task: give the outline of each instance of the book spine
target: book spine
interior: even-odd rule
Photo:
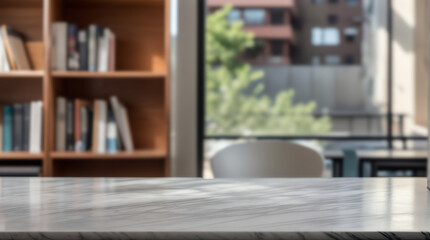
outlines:
[[[67,70],[67,23],[63,22],[57,22],[52,25],[53,30],[52,37],[52,44],[54,47],[54,51],[52,51],[52,59],[51,66],[53,70],[58,70],[63,71]]]
[[[87,132],[88,133],[86,137],[86,142],[85,147],[87,151],[92,149],[92,147],[93,141],[92,143],[93,135],[93,129],[94,113],[93,109],[90,107],[89,107],[86,109],[88,114],[87,129],[88,129]]]
[[[59,151],[65,151],[66,149],[66,99],[63,97],[58,97],[56,103],[56,141],[55,139],[56,145],[56,150]]]
[[[23,105],[23,138],[22,136],[23,142],[23,151],[29,151],[30,137],[30,107],[31,109],[30,103],[26,103],[24,104]]]
[[[110,31],[108,28],[105,28],[103,34],[104,35],[99,38],[99,49],[98,54],[99,52],[98,61],[98,71],[101,72],[107,72],[109,68],[109,52],[110,48],[109,47]]]
[[[80,151],[82,143],[81,138],[81,109],[82,101],[79,99],[75,99],[74,108],[74,137],[75,151]]]
[[[75,150],[74,135],[74,105],[73,100],[68,99],[67,101],[66,110],[66,150],[69,151],[73,151]]]
[[[4,39],[4,36],[3,31],[0,27],[0,71],[2,72],[6,72],[11,70],[10,67],[9,62],[7,56]]]
[[[13,133],[13,107],[10,105],[5,105],[3,109],[3,121],[4,125],[3,142],[3,150],[4,152],[8,152],[12,151]]]
[[[13,109],[14,107],[13,114],[13,150],[16,151],[22,151],[23,149],[23,104],[17,103],[19,104],[14,104]]]
[[[79,59],[79,69],[82,70],[88,70],[88,34],[86,30],[80,30],[78,35],[78,39]]]
[[[80,130],[79,128],[80,134],[80,143],[78,147],[78,151],[85,151],[86,149],[88,138],[88,112],[87,107],[80,107]]]
[[[74,24],[69,24],[67,27],[67,69],[70,70],[79,70],[79,53],[77,47],[77,39],[78,29],[76,25]]]
[[[97,143],[97,147],[98,153],[105,153],[106,151],[106,135],[107,115],[107,105],[106,101],[100,99],[99,104],[99,110],[98,127],[97,125],[98,130]]]
[[[117,127],[112,111],[109,111],[108,117],[107,130],[106,129],[107,135],[107,149],[108,153],[116,153],[117,151],[117,131],[118,133]]]
[[[97,71],[98,61],[98,45],[100,34],[100,26],[93,24],[89,26],[89,37],[88,42],[89,40],[88,49],[88,71],[93,71],[91,72]]]

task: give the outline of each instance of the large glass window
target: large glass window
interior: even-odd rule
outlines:
[[[232,9],[229,13],[227,17],[230,22],[233,22],[241,20],[241,11],[238,9]]]
[[[245,9],[244,12],[244,18],[245,24],[250,25],[262,25],[265,23],[266,15],[266,11],[263,9]]]
[[[320,151],[329,160],[333,152],[342,155],[344,150],[364,151],[374,153],[380,151],[403,150],[414,151],[426,148],[427,121],[428,38],[428,24],[427,0],[392,1],[392,20],[387,19],[389,8],[386,1],[374,0],[362,1],[303,0],[295,1],[295,8],[285,10],[295,14],[283,14],[285,31],[273,30],[273,24],[282,22],[276,17],[281,11],[273,9],[272,1],[266,8],[244,8],[242,20],[246,24],[242,29],[227,23],[217,14],[228,14],[228,10],[244,6],[244,0],[228,0],[229,4],[222,7],[207,5],[210,9],[206,29],[206,74],[204,94],[205,108],[204,112],[206,167],[213,155],[225,147],[238,142],[271,139],[300,142]],[[380,176],[393,176],[420,175],[422,169],[416,171],[401,167],[398,173],[389,166],[373,174]],[[336,176],[335,163],[327,160],[327,176]],[[259,24],[258,28],[246,27],[251,24]],[[348,24],[340,28],[334,27],[342,23]],[[389,29],[389,21],[395,30]],[[272,15],[267,19],[266,12]],[[279,0],[280,5],[286,1]]]

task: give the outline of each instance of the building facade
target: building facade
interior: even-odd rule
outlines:
[[[361,50],[363,11],[362,0],[268,0],[264,1],[254,0],[208,0],[209,11],[213,11],[227,4],[232,4],[234,7],[229,16],[230,21],[242,20],[244,24],[244,30],[255,33],[256,45],[253,49],[247,50],[246,59],[254,65],[343,65],[354,65],[361,64]]]

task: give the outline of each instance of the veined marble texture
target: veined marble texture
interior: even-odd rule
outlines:
[[[171,178],[160,179],[106,178],[0,178],[0,239],[430,239],[430,193],[426,188],[427,178],[345,178],[323,179],[217,179],[211,180]]]

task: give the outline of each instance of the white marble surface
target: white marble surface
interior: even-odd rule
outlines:
[[[152,179],[76,178],[0,178],[0,238],[20,239],[121,239],[283,239],[430,239],[430,194],[426,188],[426,178],[320,179],[217,179],[213,180],[191,179]]]

